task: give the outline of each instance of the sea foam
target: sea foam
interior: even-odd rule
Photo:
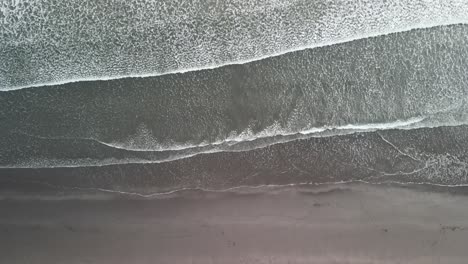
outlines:
[[[12,90],[31,87],[55,85],[80,81],[89,81],[136,77],[145,77],[215,68],[231,64],[242,64],[294,51],[335,44],[392,33],[436,26],[467,23],[468,2],[463,0],[438,1],[434,0],[418,0],[414,1],[396,0],[386,2],[342,0],[313,1],[303,0],[258,1],[254,2],[233,0],[219,2],[207,1],[194,1],[190,4],[174,1],[127,1],[109,5],[91,0],[83,1],[67,0],[58,2],[38,1],[32,2],[28,1],[2,2],[0,8],[3,18],[0,22],[0,31],[4,37],[1,42],[0,60],[3,64],[0,73],[0,91]]]

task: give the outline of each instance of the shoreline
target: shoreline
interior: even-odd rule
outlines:
[[[11,263],[106,263],[284,263],[410,263],[462,263],[468,256],[464,246],[468,240],[468,196],[424,190],[417,191],[399,187],[349,184],[334,188],[283,188],[261,193],[210,193],[149,200],[104,200],[18,201],[6,200],[0,201],[0,209],[8,214],[0,218],[0,246],[3,252],[0,256],[0,262]]]

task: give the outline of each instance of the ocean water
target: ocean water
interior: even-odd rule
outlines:
[[[3,192],[105,192],[145,196],[184,189],[220,190],[248,186],[358,182],[382,183],[386,182],[417,183],[457,186],[468,184],[467,156],[468,118],[468,34],[466,1],[317,1],[261,1],[255,4],[244,1],[129,1],[110,4],[105,1],[68,1],[3,1],[0,6],[0,62],[0,178]]]
[[[467,263],[468,221],[468,0],[52,0],[0,0],[0,263],[70,263],[131,263],[142,264],[165,263],[386,263]]]
[[[297,50],[316,47],[414,29],[462,23],[467,23],[468,3],[463,0],[418,0],[410,1],[402,0],[382,1],[364,0],[360,1],[348,0],[262,0],[253,2],[240,0],[143,0],[121,1],[91,0],[79,1],[75,0],[51,1],[4,0],[0,2],[0,62],[0,89],[5,90],[64,83],[85,80],[96,80],[157,75],[217,67],[228,64],[240,64]]]

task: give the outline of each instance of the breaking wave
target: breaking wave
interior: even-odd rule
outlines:
[[[222,141],[193,145],[187,144],[153,148],[137,148],[124,144],[103,142],[99,140],[91,138],[49,137],[28,134],[21,132],[15,132],[20,135],[44,141],[44,145],[48,146],[52,144],[62,144],[59,142],[88,141],[96,143],[105,148],[105,152],[109,150],[117,151],[121,151],[126,154],[121,158],[112,157],[113,153],[108,153],[110,157],[102,158],[92,158],[92,157],[77,159],[43,158],[31,158],[24,160],[17,160],[12,164],[6,164],[0,165],[0,168],[49,168],[72,167],[87,167],[104,166],[122,164],[146,164],[168,162],[191,157],[201,154],[224,152],[239,152],[248,151],[297,140],[322,137],[333,137],[347,135],[357,133],[361,133],[390,130],[406,130],[426,128],[434,128],[444,126],[456,126],[468,124],[468,122],[462,123],[433,123],[426,118],[422,117],[417,117],[406,120],[399,120],[387,123],[359,124],[351,124],[333,127],[328,126],[308,129],[294,133],[281,131],[277,126],[270,127],[261,132],[256,134],[249,130],[244,132],[239,135],[228,138]],[[131,153],[136,153],[139,157],[132,156]]]
[[[468,2],[457,0],[442,1],[429,0],[376,2],[371,0],[361,1],[342,1],[338,0],[316,1],[301,0],[259,1],[254,2],[233,0],[225,1],[194,1],[189,4],[176,1],[126,1],[109,5],[91,0],[82,1],[70,0],[56,2],[19,0],[0,2],[0,31],[3,35],[0,54],[0,90],[13,90],[31,87],[55,85],[80,81],[109,80],[119,78],[144,77],[214,68],[231,64],[242,64],[294,51],[335,44],[392,33],[436,26],[467,23]]]

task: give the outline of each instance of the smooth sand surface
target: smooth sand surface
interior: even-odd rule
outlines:
[[[336,185],[317,188],[304,188],[288,187],[240,193],[184,193],[176,197],[153,200],[29,200],[20,201],[6,200],[0,201],[0,263],[66,263],[70,264],[81,263],[255,263],[468,263],[468,195],[384,186],[354,185]]]

